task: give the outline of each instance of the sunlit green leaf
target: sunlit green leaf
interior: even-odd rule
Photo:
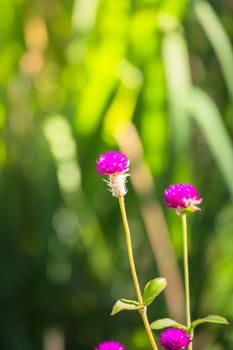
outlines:
[[[192,322],[191,327],[191,329],[193,329],[197,326],[204,323],[212,323],[228,325],[229,323],[225,318],[217,315],[209,315],[203,318],[199,319],[198,319]]]
[[[186,330],[187,330],[187,327],[169,318],[165,318],[154,321],[151,325],[151,328],[155,330],[159,330],[164,328],[173,327],[180,328]]]
[[[114,305],[112,310],[111,315],[114,315],[119,312],[125,310],[137,310],[141,308],[142,306],[140,303],[134,300],[123,299],[119,299]]]
[[[165,278],[155,278],[147,283],[144,290],[143,298],[143,302],[145,306],[151,304],[156,297],[158,295],[164,290],[167,284],[167,282]]]

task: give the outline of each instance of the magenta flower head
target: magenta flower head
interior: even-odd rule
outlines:
[[[179,350],[183,349],[188,346],[191,341],[191,339],[187,333],[183,330],[178,328],[169,328],[160,334],[159,343],[167,350]]]
[[[111,192],[112,192],[113,196],[118,197],[125,196],[127,192],[126,185],[126,180],[129,175],[128,170],[130,161],[125,154],[115,151],[108,151],[107,153],[101,154],[96,162],[97,167],[96,174],[106,175],[109,177],[107,181],[109,187]]]
[[[176,209],[177,214],[179,215],[185,210],[193,212],[202,210],[197,206],[202,202],[202,198],[199,195],[196,189],[193,185],[189,184],[184,184],[180,183],[182,184],[169,185],[171,186],[165,190],[164,193],[164,200],[167,207]]]
[[[101,154],[96,162],[97,166],[97,172],[98,174],[107,175],[111,175],[115,174],[124,173],[128,170],[129,162],[128,158],[122,153],[115,151],[109,151],[104,154]]]
[[[93,350],[125,350],[125,347],[121,344],[115,341],[105,341],[101,343]]]

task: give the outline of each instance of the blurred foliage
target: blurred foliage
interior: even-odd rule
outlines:
[[[180,223],[175,214],[162,206],[163,189],[173,182],[193,182],[204,198],[203,211],[191,218],[190,227],[192,233],[190,246],[192,305],[193,318],[204,316],[209,313],[218,313],[232,321],[233,304],[232,261],[233,203],[233,149],[232,145],[233,125],[233,56],[231,44],[233,25],[231,1],[137,0],[0,0],[0,95],[0,207],[1,224],[0,247],[1,288],[0,295],[0,346],[2,350],[63,349],[63,342],[67,350],[91,349],[102,340],[112,338],[126,344],[129,349],[143,350],[149,347],[137,315],[123,313],[110,318],[110,311],[115,300],[121,297],[133,297],[134,292],[129,273],[120,217],[116,200],[111,197],[99,176],[95,175],[95,158],[106,150],[119,148],[129,125],[134,127],[142,148],[142,158],[156,186],[156,193],[149,193],[161,206],[168,223],[179,264],[181,260]],[[132,229],[136,261],[143,283],[159,274],[146,233],[138,189],[129,182],[127,208]],[[198,349],[231,350],[233,346],[231,327],[207,326],[197,330],[196,345]],[[164,298],[160,297],[151,311],[153,318],[169,316]],[[137,144],[131,143],[128,150],[133,152]]]

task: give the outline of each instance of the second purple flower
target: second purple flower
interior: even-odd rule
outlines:
[[[202,202],[202,198],[199,196],[198,192],[194,186],[190,184],[180,183],[181,184],[170,185],[164,192],[164,200],[165,204],[167,207],[176,209],[177,214],[179,215],[185,210],[194,211],[198,211],[202,210],[197,206]]]

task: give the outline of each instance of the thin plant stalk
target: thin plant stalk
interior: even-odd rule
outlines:
[[[188,252],[188,248],[187,227],[187,218],[186,214],[182,214],[181,216],[182,222],[183,242],[183,255],[184,275],[185,295],[185,303],[186,323],[187,327],[190,327],[191,325],[190,303],[190,292],[189,277],[189,273]],[[191,342],[188,347],[189,350],[192,350],[192,342]],[[193,338],[193,332],[191,332],[191,338]]]
[[[131,272],[135,288],[138,301],[141,305],[143,305],[143,300],[141,291],[138,279],[134,260],[132,247],[130,230],[129,228],[127,216],[125,206],[124,197],[118,197],[120,208],[123,224],[126,237],[127,248],[130,267]],[[158,350],[153,334],[151,330],[147,315],[147,310],[145,306],[143,306],[142,307],[139,311],[143,321],[145,329],[150,341],[153,350]]]

